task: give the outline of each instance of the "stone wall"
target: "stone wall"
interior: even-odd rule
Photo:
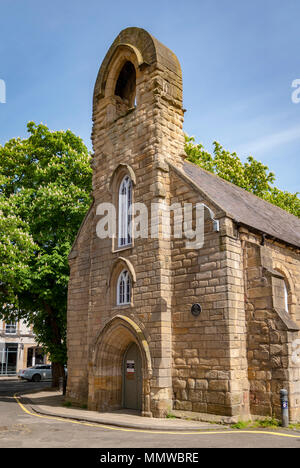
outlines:
[[[198,250],[187,250],[184,239],[172,240],[173,292],[172,322],[173,330],[173,375],[174,409],[231,416],[249,417],[245,327],[243,271],[241,246],[231,220],[225,217],[223,212],[206,199],[183,177],[177,171],[172,174],[171,183],[172,203],[205,203],[220,221],[220,232],[214,232],[208,209],[205,209],[205,241],[203,247]],[[200,317],[192,317],[191,306],[195,303],[201,303],[202,309]]]
[[[90,291],[90,241],[92,226],[92,216],[95,208],[92,205],[82,225],[75,242],[75,247],[71,253],[69,258],[70,268],[70,278],[68,288],[67,334],[68,364],[68,386],[67,393],[68,397],[71,401],[83,404],[87,403],[88,393],[88,350],[87,335],[89,311]]]
[[[290,417],[294,420],[299,419],[300,389],[300,366],[293,359],[293,344],[299,337],[299,296],[290,293],[289,304],[289,313],[284,308],[284,301],[281,294],[283,279],[281,271],[285,271],[289,280],[290,287],[295,293],[299,289],[299,272],[300,264],[298,252],[281,244],[266,241],[264,245],[261,245],[261,236],[256,236],[243,229],[241,235],[243,244],[245,261],[246,295],[248,350],[248,371],[250,386],[250,401],[251,413],[255,415],[281,417],[279,391],[285,387],[289,392],[290,398]]]

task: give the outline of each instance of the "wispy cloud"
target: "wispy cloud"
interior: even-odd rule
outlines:
[[[297,125],[286,130],[270,134],[258,139],[249,142],[241,145],[236,150],[238,154],[251,154],[255,155],[259,154],[266,152],[275,147],[295,141],[299,139],[300,141],[300,125]]]

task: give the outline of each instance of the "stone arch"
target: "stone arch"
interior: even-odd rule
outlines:
[[[89,382],[89,408],[101,411],[108,411],[122,408],[122,373],[123,359],[126,351],[131,343],[136,343],[139,349],[142,360],[143,387],[142,396],[142,412],[144,416],[152,416],[150,408],[150,380],[152,376],[152,366],[149,346],[145,337],[140,327],[131,319],[122,315],[117,315],[108,322],[100,332],[95,341],[93,351],[93,357]]]
[[[116,86],[122,70],[128,61],[130,63],[135,67],[136,79],[140,76],[139,65],[139,60],[137,54],[136,49],[124,44],[119,44],[116,48],[110,60],[108,65],[103,74],[100,86],[100,95],[98,95],[98,99],[104,97],[109,97],[115,95]]]
[[[112,57],[101,75],[100,92],[94,100],[94,112],[98,110],[98,102],[105,97],[104,101],[109,104],[107,111],[107,117],[108,121],[112,121],[127,114],[129,111],[133,111],[139,101],[139,90],[138,83],[141,76],[141,72],[139,68],[139,60],[134,48],[128,46],[128,44],[119,44],[114,51]]]
[[[273,265],[274,270],[278,271],[283,277],[287,288],[288,290],[288,298],[289,312],[291,317],[295,319],[295,311],[297,304],[297,297],[295,293],[295,287],[293,278],[289,270],[281,262],[275,261],[274,260]]]
[[[174,74],[182,81],[182,74],[180,64],[175,54],[169,49],[162,44],[145,30],[140,28],[133,27],[122,30],[117,37],[108,51],[99,70],[94,89],[93,104],[95,112],[99,100],[105,97],[111,96],[114,92],[116,81],[122,68],[127,60],[133,63],[136,69],[137,79],[138,79],[143,68],[151,65],[155,63],[166,66],[170,72]]]
[[[118,86],[118,82],[127,65],[131,69],[134,76],[135,86],[137,79],[140,75],[137,58],[135,53],[130,49],[121,44],[116,50],[109,66],[106,72],[107,75],[105,81],[102,86],[104,86],[103,93],[102,91],[103,97],[107,98],[113,96],[117,96],[121,97],[121,95],[116,91]],[[131,102],[131,107],[133,107],[133,102]],[[127,107],[130,107],[129,102]]]
[[[116,303],[116,289],[118,278],[122,271],[125,269],[129,271],[131,277],[132,287],[132,302],[133,300],[133,289],[136,282],[136,274],[133,266],[130,261],[123,257],[119,257],[114,263],[111,269],[107,284],[107,290],[110,295],[110,300],[113,305],[117,304]]]
[[[109,185],[109,188],[112,193],[118,193],[119,186],[121,181],[126,174],[130,176],[132,183],[135,187],[136,183],[136,176],[134,171],[131,166],[127,164],[121,163],[115,169],[111,177]]]

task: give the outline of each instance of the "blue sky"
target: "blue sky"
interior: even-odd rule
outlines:
[[[92,98],[93,89],[99,67],[109,47],[120,30],[130,26],[143,27],[175,52],[181,63],[183,72],[185,119],[184,130],[211,151],[213,141],[217,140],[228,150],[237,151],[243,160],[250,154],[270,167],[277,177],[276,185],[285,190],[300,191],[299,175],[300,169],[300,105],[292,102],[292,82],[300,77],[299,55],[300,47],[300,0],[244,0],[150,0],[105,1],[99,0],[0,0],[0,78],[6,82],[6,104],[0,104],[0,145],[15,136],[26,137],[26,123],[30,120],[47,124],[52,129],[70,129],[82,137],[90,149]]]

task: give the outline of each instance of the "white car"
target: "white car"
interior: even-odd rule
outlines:
[[[51,365],[44,365],[40,364],[42,365],[36,365],[32,367],[26,369],[20,370],[18,374],[18,378],[29,381],[38,382],[42,380],[51,380],[52,378],[52,372]]]

